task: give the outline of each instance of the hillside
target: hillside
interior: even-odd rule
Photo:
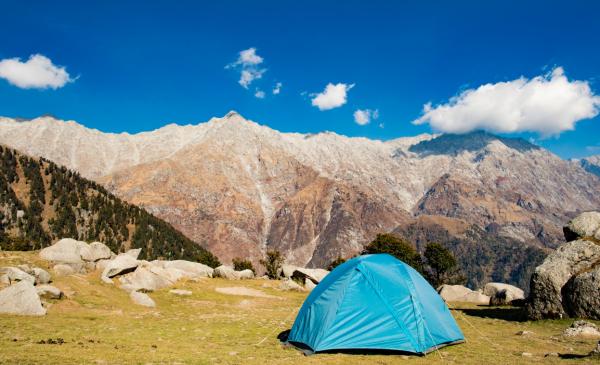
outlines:
[[[218,262],[212,254],[186,237],[167,223],[143,210],[125,202],[106,191],[102,186],[81,177],[77,173],[43,158],[31,158],[5,146],[0,146],[0,235],[0,248],[7,250],[35,250],[48,246],[55,240],[66,237],[89,241],[103,241],[115,252],[120,252],[130,248],[144,248],[141,254],[150,259],[161,257],[171,259],[184,258],[216,265]]]
[[[156,309],[133,305],[127,293],[116,286],[103,284],[99,279],[100,273],[95,271],[85,275],[56,276],[36,252],[0,252],[0,267],[26,263],[44,268],[53,274],[53,284],[65,293],[66,298],[50,301],[48,313],[43,317],[0,315],[0,364],[143,364],[147,363],[170,364],[366,364],[470,364],[495,363],[518,364],[528,363],[563,364],[569,358],[569,364],[596,363],[595,359],[583,357],[596,346],[598,339],[583,337],[566,337],[561,334],[574,321],[569,319],[520,322],[517,307],[480,307],[463,303],[450,303],[452,314],[465,335],[466,343],[447,347],[422,357],[391,353],[326,353],[306,357],[294,348],[283,348],[277,338],[278,334],[290,328],[307,293],[278,290],[279,282],[272,280],[246,280],[234,282],[222,279],[177,282],[176,288],[192,291],[190,297],[171,294],[168,287],[150,293],[156,304]],[[216,288],[249,288],[267,296],[227,295]],[[520,336],[519,331],[529,331]]]
[[[528,272],[540,258],[563,242],[562,225],[578,212],[600,208],[600,178],[582,168],[522,139],[505,138],[479,132],[462,135],[423,135],[386,141],[344,137],[330,132],[315,134],[282,133],[248,120],[233,111],[225,116],[195,125],[180,126],[171,124],[157,130],[135,134],[112,134],[86,128],[72,121],[66,122],[47,117],[26,121],[0,119],[0,142],[22,149],[28,153],[58,161],[99,183],[120,198],[141,207],[170,223],[192,240],[208,248],[225,263],[238,256],[250,257],[256,264],[269,248],[281,251],[290,263],[302,266],[323,267],[339,256],[348,257],[355,254],[378,233],[394,231],[407,236],[420,248],[425,240],[440,239],[456,253],[464,269],[468,269],[471,287],[493,279],[526,285]]]

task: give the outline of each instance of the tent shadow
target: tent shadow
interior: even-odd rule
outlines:
[[[576,359],[589,358],[590,356],[590,355],[572,354],[559,354],[559,358],[564,359]]]
[[[341,349],[321,351],[314,353],[307,347],[301,343],[288,343],[287,340],[291,329],[289,329],[278,333],[277,338],[281,343],[285,345],[296,349],[302,352],[306,355],[319,354],[337,354],[360,355],[401,355],[418,357],[425,356],[424,354],[416,354],[414,353],[396,350],[388,350],[366,349]]]
[[[476,317],[498,319],[508,321],[519,322],[523,322],[527,321],[527,318],[525,310],[523,307],[481,307],[477,308],[453,308],[453,310],[457,310],[467,315]]]

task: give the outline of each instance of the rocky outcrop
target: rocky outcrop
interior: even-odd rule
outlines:
[[[136,291],[141,290],[146,291],[153,291],[172,286],[177,281],[180,276],[176,274],[174,275],[166,269],[146,263],[143,263],[132,272],[122,276],[119,279],[122,289],[129,291]]]
[[[567,316],[574,316],[600,319],[597,307],[598,279],[597,268],[600,264],[600,245],[596,242],[584,239],[577,239],[561,246],[547,257],[543,263],[536,268],[531,280],[531,291],[527,305],[527,312],[530,319],[555,318],[561,318]],[[600,215],[585,213],[572,220],[565,228],[565,238],[582,237],[589,237],[590,233],[594,233],[594,229],[600,222]]]
[[[46,314],[46,309],[43,307],[36,289],[31,281],[21,281],[1,290],[0,291],[0,313],[23,315],[33,315],[38,316]]]
[[[115,255],[107,246],[100,242],[94,242],[90,244],[83,241],[79,241],[69,238],[63,238],[52,245],[41,250],[40,255],[41,258],[55,264],[53,268],[54,272],[58,275],[70,275],[76,273],[84,273],[88,271],[92,271],[96,269],[98,263],[115,257]]]
[[[489,283],[485,285],[482,293],[490,297],[490,305],[510,305],[517,301],[522,302],[525,298],[524,291],[517,287],[508,284],[500,283]]]
[[[444,284],[438,288],[438,292],[443,299],[447,302],[460,302],[471,303],[481,305],[486,305],[490,304],[490,297],[484,294],[479,291],[474,291],[468,288],[461,285],[450,285]]]

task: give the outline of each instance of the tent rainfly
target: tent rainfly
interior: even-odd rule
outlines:
[[[464,336],[443,300],[424,278],[410,266],[388,254],[376,254],[356,257],[339,266],[320,282],[305,301],[298,314],[286,342],[308,353],[339,350],[391,350],[423,355],[440,347],[464,341]]]

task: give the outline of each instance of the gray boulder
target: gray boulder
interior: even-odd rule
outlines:
[[[200,263],[183,260],[163,261],[155,261],[151,262],[161,266],[166,269],[175,269],[179,270],[184,273],[185,278],[193,278],[212,277],[214,269],[206,265]]]
[[[171,286],[176,282],[169,272],[162,268],[143,263],[141,266],[137,267],[135,271],[122,276],[119,279],[123,289],[130,291],[136,291],[140,290],[147,291],[154,291]]]
[[[72,264],[82,263],[82,253],[89,251],[89,246],[87,243],[69,238],[65,238],[58,241],[51,246],[45,248],[40,251],[40,257],[45,260],[50,261],[55,263]]]
[[[66,276],[71,275],[77,273],[71,265],[63,264],[58,264],[53,267],[53,269],[54,273],[58,276]]]
[[[43,284],[45,285],[40,285],[36,286],[36,289],[37,293],[40,298],[49,299],[61,299],[63,296],[63,292],[58,288],[51,285]]]
[[[308,279],[305,283],[304,287],[307,291],[311,291],[317,286],[313,281],[309,280]]]
[[[106,259],[110,259],[113,254],[109,247],[104,244],[100,242],[93,242],[89,244],[86,250],[82,250],[81,254],[81,258],[85,261],[92,262],[96,262],[100,260]]]
[[[570,241],[582,238],[594,238],[600,240],[600,212],[586,212],[579,215],[568,223],[563,229],[566,240]]]
[[[600,331],[596,325],[592,323],[582,320],[578,320],[574,322],[573,321],[572,325],[563,332],[563,335],[567,337],[595,337],[600,338]]]
[[[563,305],[563,298],[562,289],[572,277],[589,270],[598,262],[600,262],[600,245],[584,240],[576,240],[565,244],[561,246],[547,257],[542,264],[535,269],[531,279],[530,290],[530,294],[526,308],[528,317],[535,320],[547,318],[561,318],[568,315]]]
[[[237,275],[239,279],[253,279],[255,276],[253,271],[249,269],[244,269],[246,270],[236,271],[236,275]]]
[[[280,290],[289,291],[298,291],[300,292],[305,291],[304,287],[303,287],[291,279],[285,279],[280,283],[279,288]]]
[[[248,269],[240,271],[236,271],[231,266],[222,265],[214,269],[213,273],[213,277],[217,277],[224,278],[230,280],[251,279],[255,277],[252,271]]]
[[[101,276],[107,278],[111,278],[118,275],[123,274],[134,271],[139,264],[139,262],[134,256],[127,253],[122,253],[107,263],[103,271]]]
[[[0,291],[0,313],[23,315],[46,315],[46,310],[42,305],[36,290],[31,281],[21,281]]]
[[[500,283],[493,283],[493,282],[485,285],[482,293],[490,297],[490,305],[509,305],[513,303],[513,301],[517,300],[521,301],[525,299],[524,291],[517,287],[508,284]]]
[[[35,284],[35,277],[20,269],[16,267],[4,267],[0,269],[0,276],[4,276],[2,281],[8,284],[12,284],[17,282],[24,281],[30,282],[32,285]]]
[[[319,269],[310,269],[297,267],[293,272],[291,278],[298,281],[302,282],[306,282],[308,280],[312,281],[315,285],[319,283],[329,274],[329,270]]]
[[[35,277],[35,283],[36,285],[47,284],[51,282],[51,276],[46,270],[36,267],[35,266],[32,270],[31,274]]]
[[[444,284],[438,288],[438,292],[443,299],[447,302],[458,302],[471,303],[481,305],[488,305],[490,302],[490,297],[478,291],[474,291],[468,288],[461,285],[450,285]]]
[[[147,307],[155,307],[156,305],[155,303],[147,294],[136,291],[131,291],[130,296],[131,300],[136,304]]]
[[[596,266],[594,269],[579,274],[572,277],[561,290],[563,306],[570,317],[600,319],[600,266]]]
[[[135,249],[131,249],[125,252],[124,254],[128,255],[135,259],[138,259],[139,255],[140,254],[142,249],[141,248],[137,248]]]

